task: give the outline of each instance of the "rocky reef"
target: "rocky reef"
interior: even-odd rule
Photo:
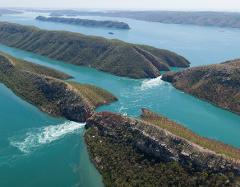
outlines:
[[[100,105],[109,103],[117,100],[114,96],[109,93],[108,92],[94,86],[78,84],[79,83],[70,83],[63,80],[71,77],[60,72],[41,66],[32,64],[28,62],[22,61],[9,56],[5,54],[0,54],[0,81],[13,91],[17,95],[19,96],[28,102],[38,107],[42,111],[54,116],[63,117],[67,119],[79,122],[85,122],[93,113],[95,108]],[[94,103],[90,99],[94,93],[94,99],[98,101]]]
[[[188,93],[205,100],[210,102],[220,107],[231,111],[235,113],[240,114],[240,60],[233,60],[218,64],[203,66],[199,67],[189,68],[180,72],[170,72],[163,75],[162,78],[164,80],[172,83],[174,87]]]
[[[53,22],[69,24],[75,25],[79,25],[89,27],[104,27],[114,29],[118,29],[129,30],[130,28],[128,24],[123,22],[113,21],[109,21],[93,20],[87,19],[73,18],[69,18],[53,17],[49,17],[40,16],[36,17],[36,20],[48,22]]]
[[[111,40],[98,37],[93,37],[71,32],[61,31],[52,31],[42,30],[35,27],[26,26],[10,23],[2,23],[0,25],[0,43],[8,46],[17,48],[28,51],[48,57],[52,59],[58,60],[77,65],[81,65],[91,67],[120,76],[124,76],[134,78],[154,78],[159,76],[161,71],[165,71],[169,70],[169,67],[188,67],[189,63],[186,59],[172,52],[148,46],[131,44],[117,40]]]
[[[183,186],[239,186],[240,168],[239,162],[235,159],[229,159],[221,155],[217,154],[213,151],[202,147],[174,134],[167,130],[157,125],[144,121],[122,116],[118,114],[106,112],[96,113],[87,120],[85,139],[92,159],[102,175],[106,186]],[[152,113],[144,111],[144,117],[152,116]]]

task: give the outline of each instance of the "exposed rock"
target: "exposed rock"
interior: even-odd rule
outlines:
[[[46,56],[52,59],[64,61],[64,62],[73,64],[86,66],[94,68],[120,76],[124,76],[134,78],[154,78],[160,76],[160,71],[165,70],[163,71],[169,70],[169,66],[178,67],[188,67],[189,63],[185,58],[172,52],[148,46],[131,44],[117,40],[111,40],[98,37],[93,37],[80,34],[63,31],[52,31],[42,30],[35,27],[26,26],[10,23],[0,23],[0,42],[5,45],[17,48],[35,53]]]
[[[236,113],[240,114],[240,60],[232,60],[234,61],[229,61],[221,64],[211,65],[199,67],[189,68],[180,72],[169,72],[163,75],[162,78],[164,80],[172,83],[174,87],[188,93],[210,102],[218,106]]]
[[[238,183],[233,182],[228,175],[229,173],[233,173],[235,177],[240,176],[240,165],[210,151],[193,145],[183,138],[180,137],[173,134],[168,131],[145,122],[116,114],[107,112],[100,113],[97,113],[87,120],[86,128],[91,130],[85,135],[88,147],[93,159],[97,157],[98,159],[94,161],[98,169],[103,173],[105,177],[115,175],[110,173],[122,169],[123,163],[128,162],[127,160],[115,160],[115,155],[101,155],[99,149],[107,150],[108,149],[97,144],[99,140],[109,147],[122,147],[126,146],[126,150],[131,151],[124,154],[130,154],[130,152],[136,150],[136,154],[144,155],[143,159],[147,160],[155,166],[152,161],[157,164],[158,162],[166,164],[174,162],[178,163],[178,167],[182,167],[186,172],[190,174],[189,181],[195,177],[196,181],[201,178],[201,173],[215,174],[224,176],[229,179],[235,184]],[[130,156],[126,158],[131,164],[128,167],[134,171],[139,171],[135,167],[139,161]],[[151,182],[147,180],[147,173],[146,176],[142,176],[142,181],[151,186]],[[208,181],[201,181],[201,184],[206,185]],[[113,163],[113,165],[106,164],[109,159],[109,163]],[[117,151],[116,155],[121,154],[123,153]],[[124,173],[122,177],[118,176],[124,180]],[[143,164],[141,167],[148,167]],[[111,185],[115,184],[113,180]],[[189,186],[187,182],[185,186]],[[90,134],[95,135],[90,137]],[[157,171],[152,170],[153,173]],[[143,169],[142,172],[146,172]],[[107,178],[106,180],[111,180]]]
[[[0,54],[0,82],[4,83],[8,87],[17,95],[21,97],[32,104],[36,106],[41,110],[51,115],[55,116],[64,117],[70,120],[80,122],[85,122],[93,113],[95,108],[100,105],[115,101],[115,97],[111,94],[99,88],[93,86],[76,84],[78,83],[71,84],[59,79],[59,78],[63,78],[70,77],[65,74],[48,68],[22,61],[16,59],[7,55]],[[85,96],[90,90],[92,95],[94,95],[94,99],[98,100],[98,96],[100,98],[98,102],[95,103],[91,102],[90,98]],[[86,89],[83,95],[82,90]],[[81,86],[81,90],[77,86]],[[52,77],[49,75],[55,76],[57,77]]]

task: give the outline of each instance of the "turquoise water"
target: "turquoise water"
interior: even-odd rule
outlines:
[[[26,184],[26,186],[101,186],[101,178],[89,160],[83,138],[83,124],[76,123],[50,117],[18,98],[5,87],[0,84],[0,129],[0,186],[19,186],[19,184]],[[240,148],[240,116],[234,114],[197,99],[173,88],[170,84],[162,81],[158,78],[149,80],[136,80],[115,76],[85,67],[78,67],[49,59],[35,54],[0,45],[0,50],[16,57],[57,69],[74,76],[74,81],[93,84],[109,90],[118,97],[119,101],[107,106],[100,107],[98,111],[107,110],[133,116],[139,116],[141,107],[146,107],[162,114],[180,123],[201,135],[222,141]],[[14,15],[0,17],[0,19],[25,24],[35,25],[48,29],[61,29],[108,37],[115,37],[129,42],[149,44],[173,50],[180,53],[192,61],[193,65],[214,63],[238,57],[239,53],[238,45],[240,41],[239,37],[240,31],[235,29],[225,29],[202,27],[158,24],[137,21],[126,19],[120,19],[129,23],[132,28],[131,32],[114,30],[115,36],[107,35],[108,30],[85,28],[60,24],[44,23],[33,20],[33,13],[19,16]]]
[[[123,21],[129,24],[132,30],[113,30],[102,28],[92,28],[58,23],[44,22],[35,20],[33,19],[41,13],[28,13],[16,15],[4,15],[0,17],[0,20],[29,25],[33,25],[44,29],[55,30],[65,30],[83,33],[83,34],[100,36],[111,39],[114,38],[120,39],[128,42],[142,44],[146,44],[166,49],[172,50],[184,56],[190,60],[193,66],[205,64],[219,63],[219,62],[235,58],[239,58],[240,48],[239,49],[240,37],[240,30],[238,29],[211,27],[192,26],[186,25],[165,24],[150,22],[139,21],[130,19],[93,16],[79,16],[85,18],[104,20],[108,19],[113,20],[118,20]],[[110,30],[115,35],[109,35]],[[40,14],[45,16],[48,14]]]
[[[57,186],[61,187],[78,185],[83,186],[102,186],[101,177],[90,162],[85,145],[83,140],[83,136],[79,136],[84,132],[83,125],[61,119],[53,118],[41,112],[33,106],[15,96],[11,91],[1,84],[0,85],[0,104],[1,102],[0,114],[0,187],[10,187],[24,186],[28,187],[37,186]]]

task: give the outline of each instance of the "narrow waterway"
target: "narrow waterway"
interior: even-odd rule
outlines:
[[[90,161],[83,138],[84,131],[83,124],[50,117],[14,95],[6,86],[0,85],[0,182],[0,186],[19,186],[19,184],[27,184],[24,186],[102,186],[101,177]],[[139,116],[141,108],[145,107],[162,114],[182,124],[200,135],[218,140],[240,148],[240,116],[219,108],[175,89],[172,85],[163,81],[159,78],[154,79],[138,80],[119,77],[89,68],[76,66],[53,60],[34,54],[5,46],[0,44],[0,51],[4,52],[19,58],[56,69],[72,75],[76,82],[93,84],[106,89],[118,97],[119,101],[107,106],[99,107],[99,111],[106,110],[132,116]],[[36,14],[27,13],[22,15],[1,16],[0,19],[23,24],[35,25],[42,28],[67,30],[106,37],[114,37],[131,42],[148,44],[163,48],[170,49],[181,54],[191,60],[193,66],[198,65],[221,62],[227,59],[236,58],[240,53],[238,46],[240,40],[239,36],[240,31],[235,29],[224,29],[192,26],[170,25],[137,21],[126,19],[120,19],[129,23],[133,30],[128,31],[114,31],[115,35],[111,36],[107,34],[108,30],[87,28],[58,24],[38,22],[33,19]]]

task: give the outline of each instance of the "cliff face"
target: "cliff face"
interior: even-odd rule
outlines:
[[[240,114],[240,60],[232,60],[234,61],[229,61],[221,64],[190,68],[183,71],[175,73],[171,72],[164,74],[162,78],[164,80],[172,83],[174,87],[188,93],[210,102],[218,106],[236,113]]]
[[[186,59],[172,52],[151,47],[131,44],[116,40],[110,40],[98,37],[92,37],[70,32],[58,31],[51,31],[41,30],[35,27],[23,26],[17,24],[5,23],[0,23],[0,42],[6,45],[46,56],[50,58],[77,65],[82,65],[91,67],[120,76],[125,76],[135,78],[153,78],[159,76],[161,71],[169,70],[169,66],[178,67],[188,67],[189,63]]]
[[[91,116],[96,106],[90,101],[88,97],[84,97],[87,93],[82,94],[81,90],[75,87],[79,85],[76,83],[72,85],[59,79],[60,78],[64,79],[70,76],[45,67],[40,66],[21,61],[9,56],[1,54],[0,57],[0,82],[4,83],[8,87],[17,95],[21,97],[25,100],[36,106],[41,110],[51,115],[64,117],[70,120],[81,122],[85,122],[87,118]],[[81,85],[83,90],[86,86],[86,88],[94,93],[96,99],[99,97],[106,102],[99,101],[98,104],[100,105],[108,103],[108,99],[111,95],[109,102],[116,100],[116,98],[109,93],[104,97],[102,93],[98,95],[98,91],[95,87],[91,88],[87,85]],[[107,93],[106,91],[101,90],[101,92]]]
[[[106,186],[193,186],[231,186],[240,185],[239,181],[240,171],[240,166],[218,155],[211,151],[202,148],[191,143],[187,140],[173,134],[166,130],[142,121],[107,112],[94,114],[87,122],[87,131],[85,137],[91,157],[103,176]]]
[[[104,27],[109,28],[120,29],[129,30],[130,28],[128,24],[123,22],[114,21],[110,21],[92,20],[87,19],[73,18],[67,18],[53,17],[49,17],[40,16],[36,17],[36,20],[42,21],[53,22],[69,24],[75,25],[79,25],[89,27]]]

